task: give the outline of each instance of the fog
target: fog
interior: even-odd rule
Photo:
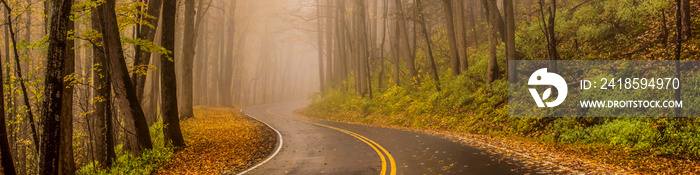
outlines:
[[[314,1],[276,0],[257,1],[249,0],[230,1],[226,0],[213,0],[205,15],[198,34],[201,40],[197,45],[194,64],[194,105],[225,106],[232,103],[236,105],[248,105],[307,99],[314,92],[319,91],[319,69],[316,39],[316,5]],[[228,103],[225,98],[234,99]],[[178,18],[178,23],[182,23],[182,18]],[[226,95],[227,89],[232,94]],[[184,9],[179,11],[184,14]]]

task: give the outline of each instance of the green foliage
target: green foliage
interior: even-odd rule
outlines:
[[[342,90],[348,88],[338,87],[315,96],[312,104],[302,112],[309,115],[327,119],[366,123],[383,126],[407,127],[506,136],[516,136],[534,138],[544,141],[583,144],[599,144],[662,153],[700,156],[700,118],[634,118],[638,115],[658,116],[669,111],[653,111],[660,114],[649,114],[650,111],[640,110],[620,116],[616,109],[603,110],[587,113],[577,113],[563,109],[551,109],[546,112],[535,112],[534,107],[525,107],[517,110],[530,117],[508,117],[508,84],[503,78],[487,85],[485,81],[488,53],[487,43],[481,42],[480,46],[469,46],[469,69],[458,76],[450,75],[448,48],[444,28],[438,26],[433,33],[432,42],[441,77],[442,92],[436,91],[427,73],[428,61],[425,57],[425,41],[419,40],[416,51],[416,65],[419,69],[421,83],[406,83],[409,75],[401,74],[402,86],[394,86],[392,82],[393,65],[385,65],[381,90],[375,90],[374,98],[363,98],[354,92]],[[662,44],[662,11],[669,31],[666,36],[669,42],[674,35],[675,11],[673,2],[668,0],[652,1],[618,0],[608,1],[574,0],[558,7],[555,28],[559,54],[564,60],[589,60],[668,59],[672,58],[673,44]],[[547,50],[539,13],[523,13],[516,21],[516,45],[519,59],[536,60],[547,60]],[[646,96],[668,96],[667,92],[631,92],[624,94],[614,94],[609,91],[591,90],[581,94],[568,94],[574,97],[593,99]],[[621,65],[616,70],[616,75],[602,75],[600,70],[582,70],[601,77],[640,75],[664,75],[669,72],[643,72],[633,65]],[[696,37],[684,42],[683,54],[697,54],[700,50]],[[504,44],[499,44],[497,54],[499,70],[506,73]],[[690,83],[700,82],[700,76],[688,75]],[[700,104],[700,99],[690,98],[686,105]],[[534,3],[523,11],[539,10],[539,6]],[[590,116],[618,116],[609,118],[578,117],[583,114]],[[684,97],[693,97],[700,94],[684,94]],[[379,68],[374,68],[372,74],[377,75]],[[690,85],[682,88],[696,88],[700,86]],[[528,93],[525,89],[514,93]],[[693,115],[700,111],[688,111]],[[694,57],[689,55],[685,59]]]
[[[117,156],[116,160],[110,168],[110,169],[105,170],[95,166],[99,164],[99,162],[88,163],[79,169],[77,173],[81,175],[94,174],[108,175],[111,174],[150,174],[157,170],[162,164],[167,162],[173,154],[173,150],[168,146],[164,142],[163,132],[162,131],[163,125],[162,121],[158,121],[149,128],[154,145],[154,148],[149,150],[144,150],[140,156],[134,158],[131,154],[124,150],[122,145],[116,146],[115,151]]]

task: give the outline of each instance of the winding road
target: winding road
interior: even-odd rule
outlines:
[[[292,115],[293,110],[306,106],[308,102],[283,103],[262,105],[245,108],[241,112],[267,124],[282,136],[277,142],[278,150],[273,150],[273,154],[265,161],[239,174],[255,174],[266,175],[289,174],[375,174],[386,175],[409,174],[538,174],[534,171],[515,164],[500,161],[502,156],[486,153],[485,151],[443,138],[426,134],[401,130],[368,126],[334,122],[296,116]]]

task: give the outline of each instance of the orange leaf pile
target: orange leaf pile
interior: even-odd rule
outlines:
[[[187,147],[175,154],[170,161],[162,167],[156,174],[211,174],[234,173],[239,172],[251,166],[267,157],[275,145],[275,134],[263,124],[250,118],[237,113],[237,110],[227,108],[195,107],[195,117],[182,122],[182,131],[187,143]]]

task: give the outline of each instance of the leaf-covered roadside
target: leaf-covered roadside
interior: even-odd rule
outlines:
[[[182,123],[182,130],[186,140],[187,147],[173,156],[170,162],[164,165],[156,174],[210,174],[233,173],[239,172],[253,165],[266,157],[274,147],[276,139],[273,132],[265,125],[257,121],[237,113],[234,109],[226,108],[202,107],[195,107],[195,117],[187,120]]]

